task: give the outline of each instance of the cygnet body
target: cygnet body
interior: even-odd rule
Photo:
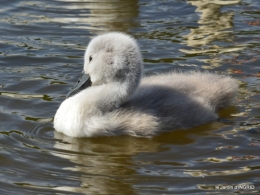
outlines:
[[[144,137],[150,137],[162,132],[178,129],[185,129],[211,122],[217,119],[217,111],[230,105],[234,99],[237,92],[237,85],[231,77],[208,73],[194,72],[184,73],[176,72],[151,76],[142,78],[143,65],[142,58],[138,45],[133,38],[125,34],[116,32],[112,32],[95,37],[90,42],[85,53],[83,75],[74,88],[60,106],[54,118],[54,128],[58,131],[72,137],[88,137],[103,136],[128,135]]]

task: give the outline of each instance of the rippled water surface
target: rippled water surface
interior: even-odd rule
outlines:
[[[89,0],[51,0],[47,1],[17,0],[10,1],[0,0],[0,148],[0,194],[122,194],[126,195],[143,194],[220,194],[229,193],[260,194],[260,77],[260,50],[259,46],[260,34],[260,1],[250,0],[133,0],[103,0],[99,1]],[[210,71],[235,77],[240,86],[238,100],[234,106],[220,113],[221,121],[186,130],[170,132],[150,139],[137,138],[125,136],[117,137],[106,137],[87,139],[74,139],[54,132],[52,120],[57,108],[73,85],[82,70],[84,49],[93,36],[108,31],[120,31],[129,33],[139,41],[143,55],[146,74],[151,74],[176,70],[186,71],[193,70]],[[250,185],[252,189],[216,189],[216,185],[222,187],[228,185],[234,186],[239,184]]]

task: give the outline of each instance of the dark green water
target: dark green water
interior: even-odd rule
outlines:
[[[22,0],[0,0],[0,151],[0,195],[9,194],[103,194],[108,195],[121,194],[125,195],[146,194],[225,194],[229,193],[260,194],[260,59],[260,49],[259,44],[260,36],[260,1],[254,0],[139,0],[126,1],[114,0],[93,1],[87,0],[54,0],[44,1]],[[176,70],[186,71],[193,70],[210,71],[235,77],[240,86],[238,98],[234,106],[220,113],[222,121],[187,130],[170,132],[150,139],[137,138],[124,136],[86,139],[74,139],[55,132],[53,128],[52,119],[58,107],[82,71],[84,50],[92,36],[109,31],[119,31],[129,33],[137,39],[143,54],[146,74],[151,74]],[[234,185],[250,185],[252,189],[216,189],[216,186]]]

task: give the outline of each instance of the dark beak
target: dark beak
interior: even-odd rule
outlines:
[[[82,90],[86,89],[87,87],[91,86],[92,82],[91,84],[90,76],[87,74],[83,73],[80,77],[77,82],[74,86],[72,90],[67,94],[66,99],[78,93]]]

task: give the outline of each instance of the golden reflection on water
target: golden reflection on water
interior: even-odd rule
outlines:
[[[175,144],[180,146],[194,143],[197,139],[191,137],[192,133],[198,136],[203,135],[207,135],[210,130],[222,126],[220,123],[213,123],[204,125],[187,130],[178,130],[166,133],[151,139],[131,137],[127,136],[107,137],[80,139],[72,138],[54,131],[54,138],[58,140],[54,146],[58,151],[52,153],[56,156],[67,159],[77,165],[74,167],[67,167],[64,169],[79,172],[83,175],[80,177],[81,187],[60,186],[54,189],[75,192],[79,192],[85,194],[120,194],[124,191],[124,194],[136,194],[135,190],[133,186],[139,182],[143,182],[144,176],[138,172],[142,165],[154,164],[158,166],[189,167],[190,165],[178,162],[179,156],[172,155],[169,162],[160,160],[160,152],[165,152],[171,148],[165,147],[161,147],[167,144]],[[156,159],[147,161],[135,160],[135,156],[142,153],[150,154],[155,154],[157,155]],[[154,173],[149,173],[149,170],[143,170],[148,174],[154,174],[158,176],[155,182],[160,182],[161,176],[169,176],[175,173],[170,171],[167,173],[154,170]]]
[[[133,21],[139,15],[139,9],[138,0],[125,1],[117,0],[110,1],[108,0],[97,1],[89,0],[60,0],[63,2],[68,2],[68,5],[65,5],[61,8],[74,10],[79,12],[77,15],[69,17],[53,18],[47,18],[51,22],[57,22],[67,24],[72,24],[62,28],[73,28],[86,29],[94,34],[98,34],[101,32],[118,31],[127,32],[128,30],[137,26],[137,22]],[[86,12],[87,9],[90,12]]]
[[[74,167],[67,167],[66,169],[83,173],[80,179],[81,181],[81,188],[77,187],[60,186],[56,189],[68,191],[78,192],[86,194],[90,194],[99,192],[101,194],[115,194],[124,192],[126,194],[135,194],[133,186],[127,182],[128,178],[135,177],[136,171],[134,170],[135,164],[132,159],[133,155],[143,152],[157,152],[160,143],[147,139],[137,138],[125,136],[112,138],[110,137],[105,137],[90,139],[77,139],[69,137],[57,132],[54,132],[54,138],[62,141],[57,142],[53,147],[66,152],[62,153],[54,152],[54,155],[70,160],[72,162],[78,165]]]
[[[233,42],[233,23],[234,13],[227,11],[225,12],[220,10],[225,6],[237,4],[242,0],[218,0],[214,1],[210,0],[202,0],[198,1],[187,1],[192,5],[197,7],[195,12],[200,12],[200,18],[198,22],[199,26],[198,28],[191,29],[189,34],[183,37],[187,40],[184,42],[187,46],[195,48],[193,49],[179,49],[183,52],[189,54],[202,54],[207,53],[211,57],[208,59],[200,59],[198,60],[210,65],[208,66],[201,66],[205,69],[211,69],[215,67],[221,66],[223,60],[213,56],[216,54],[234,52],[242,50],[246,48],[246,44],[238,44],[231,46],[222,46],[215,41]]]

